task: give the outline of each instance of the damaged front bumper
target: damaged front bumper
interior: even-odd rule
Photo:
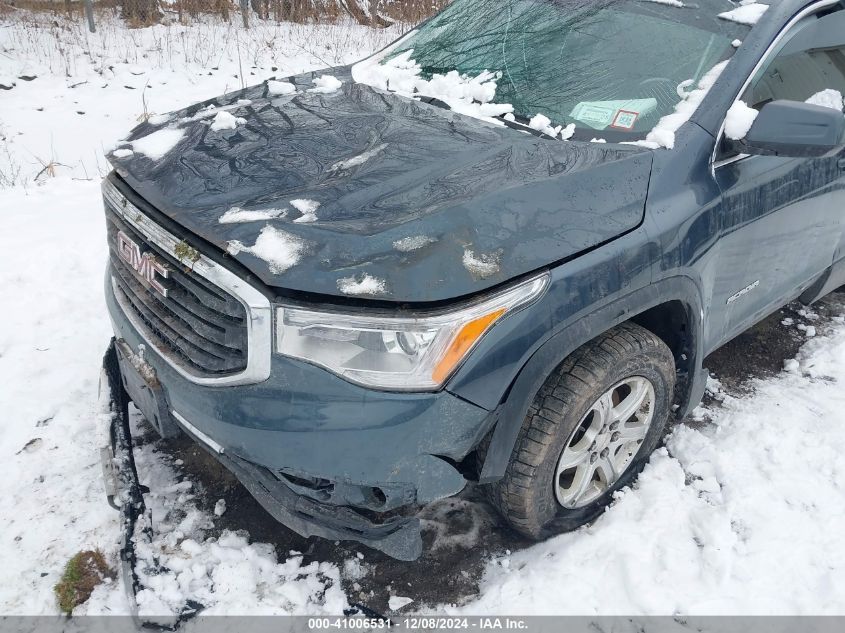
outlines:
[[[144,358],[145,349],[138,355],[124,339],[115,339],[109,349],[104,364],[113,400],[110,443],[103,452],[104,474],[110,503],[122,511],[125,544],[130,543],[140,518],[146,511],[143,498],[144,488],[140,485],[131,452],[132,439],[127,419],[127,404],[131,400],[164,437],[185,432],[227,468],[274,518],[303,537],[316,536],[332,540],[356,541],[401,560],[414,560],[420,556],[422,549],[419,519],[412,514],[418,506],[418,490],[398,482],[386,482],[368,486],[332,479],[293,475],[284,469],[274,470],[245,458],[213,438],[173,408],[156,370]],[[130,548],[124,548],[123,562],[130,571],[126,574],[127,585],[137,589],[137,579],[132,571],[135,562]],[[284,432],[275,435],[276,442],[285,443]],[[367,442],[366,438],[351,437],[350,448],[357,441]],[[380,505],[386,509],[382,513],[367,508]],[[456,493],[464,484],[449,483]],[[425,480],[426,472],[419,472],[420,479]],[[311,449],[319,456],[319,445]],[[244,437],[249,438],[249,429],[244,429]]]

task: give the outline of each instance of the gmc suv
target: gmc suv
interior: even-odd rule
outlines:
[[[104,289],[116,336],[110,352],[121,392],[164,437],[185,432],[219,459],[276,519],[302,535],[358,541],[400,559],[415,559],[423,549],[417,509],[477,481],[513,529],[538,539],[595,519],[619,489],[632,483],[660,441],[670,418],[681,419],[701,401],[707,376],[701,359],[790,300],[814,301],[845,283],[845,3],[835,0],[780,0],[769,7],[754,2],[641,0],[458,0],[377,55],[358,64],[275,80],[144,122],[108,156],[115,169],[103,183],[110,254]]]

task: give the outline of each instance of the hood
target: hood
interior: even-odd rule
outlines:
[[[353,295],[402,302],[436,302],[469,295],[557,262],[632,230],[641,223],[653,155],[636,147],[554,140],[471,118],[436,106],[387,93],[352,81],[348,67],[258,85],[142,124],[109,157],[117,172],[136,193],[178,224],[227,252],[269,286],[279,289],[338,296]],[[321,79],[327,72],[343,83]]]

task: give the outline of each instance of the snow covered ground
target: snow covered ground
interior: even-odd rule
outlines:
[[[100,363],[110,332],[101,294],[106,253],[98,180],[104,173],[103,149],[122,137],[140,116],[162,113],[246,84],[360,57],[395,36],[352,26],[261,26],[248,31],[215,23],[124,31],[119,25],[100,19],[100,32],[92,37],[81,30],[0,22],[0,81],[16,84],[0,94],[0,285],[4,299],[0,319],[0,455],[6,467],[0,485],[0,614],[49,614],[58,612],[52,590],[67,559],[79,550],[100,548],[114,564],[119,533],[116,513],[104,503],[97,448],[104,415],[97,394]],[[781,375],[752,383],[752,393],[737,397],[710,385],[720,403],[698,411],[700,421],[678,426],[645,470],[635,489],[624,491],[610,510],[590,527],[511,554],[497,554],[487,561],[479,595],[460,605],[421,605],[410,588],[397,591],[391,604],[402,612],[630,614],[786,613],[845,614],[845,390],[845,306],[834,302],[826,319],[807,312],[806,346]],[[340,582],[376,572],[356,558],[305,563],[301,555],[251,541],[248,534],[213,530],[220,518],[199,503],[199,491],[170,455],[151,442],[137,452],[138,468],[155,493],[149,498],[156,524],[155,553],[170,571],[156,576],[143,573],[142,611],[152,614],[178,613],[188,598],[203,603],[211,613],[339,613],[348,603]],[[129,608],[118,581],[101,586],[76,613],[125,613]],[[458,547],[480,546],[467,538]],[[142,562],[154,551],[141,551]]]

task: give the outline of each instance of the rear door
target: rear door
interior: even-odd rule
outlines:
[[[732,154],[728,142],[723,141],[715,166],[716,179],[723,192],[722,240],[713,309],[722,313],[721,326],[713,335],[723,342],[798,295],[830,267],[845,233],[845,154],[819,159],[803,159]],[[815,103],[843,109],[842,99],[845,94],[845,11],[837,10],[831,13],[809,16],[794,26],[752,79],[740,100],[758,110],[771,101],[781,99]]]

